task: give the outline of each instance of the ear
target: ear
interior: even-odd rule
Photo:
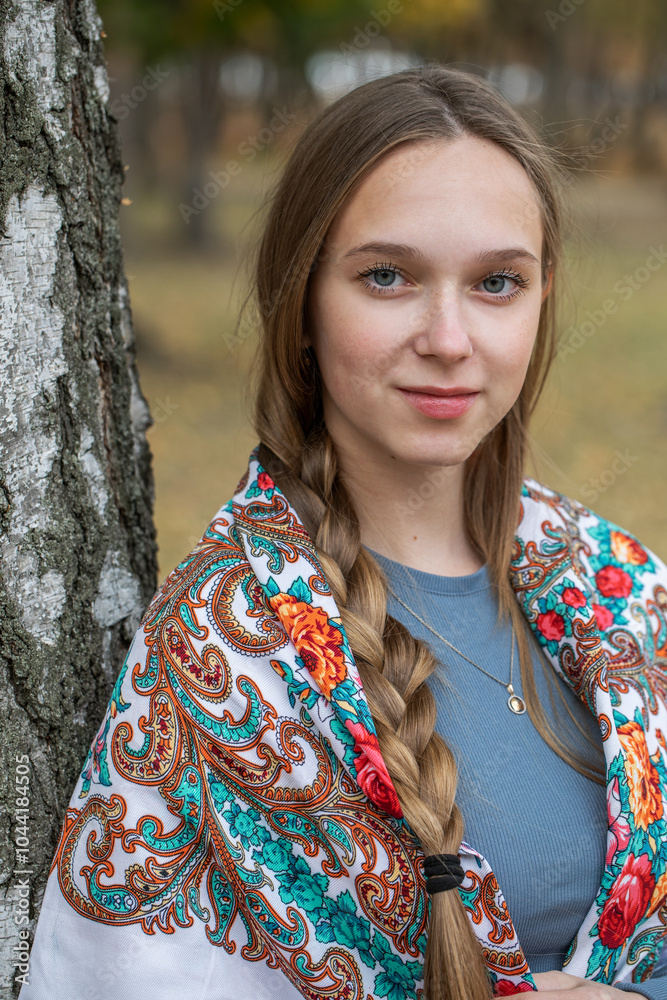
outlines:
[[[541,296],[541,302],[543,303],[547,297],[551,290],[553,281],[554,269],[550,264],[548,272],[546,282],[544,285]]]

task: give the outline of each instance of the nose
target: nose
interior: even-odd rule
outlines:
[[[473,354],[473,343],[470,336],[469,325],[466,321],[458,297],[454,294],[436,293],[426,302],[424,311],[419,317],[414,340],[414,346],[417,353],[423,356],[436,356],[449,363],[469,357]]]

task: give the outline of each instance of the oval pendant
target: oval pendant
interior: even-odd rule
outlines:
[[[508,699],[508,705],[511,711],[515,714],[524,714],[526,710],[526,706],[524,700],[516,694],[512,694]]]

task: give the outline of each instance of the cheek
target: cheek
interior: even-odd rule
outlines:
[[[378,378],[389,370],[395,361],[397,345],[392,342],[388,321],[379,322],[376,315],[355,297],[335,294],[335,290],[324,289],[314,297],[310,312],[312,341],[325,387],[334,398],[368,395],[377,384]]]
[[[374,350],[374,345],[368,342],[367,336],[363,339],[345,334],[335,338],[326,335],[322,337],[321,351],[317,356],[326,392],[345,410],[363,409],[378,391],[387,367],[386,359],[380,350]]]
[[[512,340],[499,355],[500,363],[517,372],[517,377],[521,377],[525,372],[531,357],[535,341],[535,329],[527,324],[525,329],[517,330]]]
[[[539,311],[517,320],[507,332],[506,336],[499,337],[497,342],[490,346],[487,356],[487,370],[491,380],[491,386],[497,394],[515,398],[517,397],[523,384],[535,342],[539,313]]]

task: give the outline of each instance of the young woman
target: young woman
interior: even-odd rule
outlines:
[[[256,422],[260,443],[234,496],[217,514],[198,545],[164,582],[139,628],[67,813],[31,956],[31,984],[21,998],[284,998],[476,1000],[537,990],[544,998],[609,1000],[626,992],[667,999],[659,957],[667,925],[666,732],[667,568],[630,535],[577,503],[523,477],[527,425],[555,350],[554,307],[561,247],[558,171],[548,150],[489,84],[474,76],[434,66],[371,82],[331,106],[303,133],[275,197],[257,261],[257,297],[263,325]]]

